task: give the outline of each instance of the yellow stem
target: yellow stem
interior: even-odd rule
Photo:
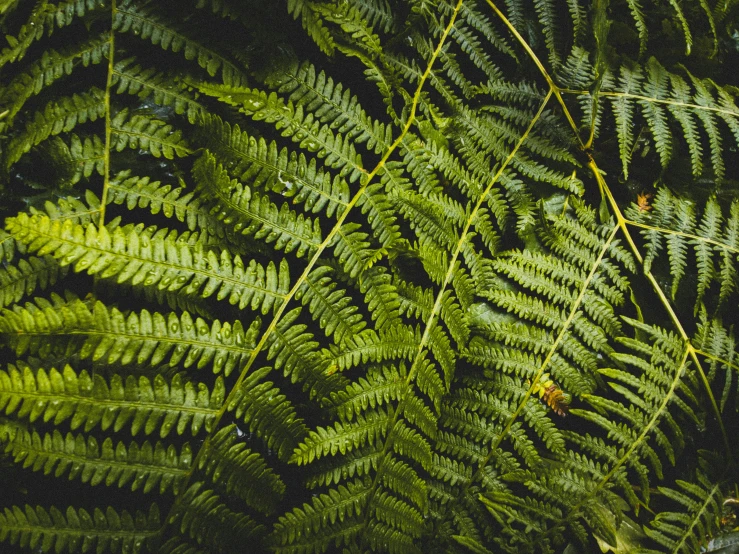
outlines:
[[[712,239],[692,234],[670,229],[653,226],[631,220],[625,219],[625,224],[636,227],[654,231],[664,234],[670,234],[710,244],[737,254],[739,254],[739,249]]]
[[[108,52],[108,67],[106,85],[104,98],[105,112],[105,132],[103,165],[104,163],[103,177],[104,181],[102,190],[99,220],[99,229],[102,230],[105,223],[105,219],[108,191],[110,184],[110,161],[111,139],[111,92],[114,69],[115,33],[113,25],[117,10],[116,5],[116,0],[111,0],[111,25]]]

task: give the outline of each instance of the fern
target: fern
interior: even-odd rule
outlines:
[[[178,493],[178,483],[182,481],[189,469],[192,456],[189,444],[185,445],[179,454],[172,445],[166,449],[159,441],[153,445],[149,442],[124,444],[119,442],[115,445],[109,437],[100,446],[94,438],[69,433],[64,437],[57,431],[42,436],[35,432],[17,430],[5,450],[25,467],[31,467],[36,471],[43,470],[46,475],[53,471],[56,477],[68,474],[70,479],[79,478],[84,482],[93,485],[104,483],[109,486],[115,484],[119,487],[130,485],[133,491],[141,487],[145,493],[158,489],[162,493],[171,488],[173,492]]]
[[[736,2],[639,2],[424,0],[266,3],[223,0],[0,1],[0,25],[7,42],[0,52],[0,212],[0,463],[4,471],[0,539],[14,552],[310,553],[345,552],[413,553],[613,551],[697,551],[708,538],[721,538],[722,503],[735,486],[737,394],[735,323],[739,219],[733,175],[739,131],[732,63]]]
[[[135,518],[125,510],[119,514],[110,507],[105,510],[97,509],[91,514],[83,509],[76,510],[70,506],[65,513],[54,507],[48,510],[38,507],[27,506],[24,510],[16,508],[12,511],[8,509],[1,515],[3,526],[2,537],[22,546],[47,550],[53,548],[59,551],[76,551],[93,547],[102,551],[119,552],[128,551],[141,552],[145,544],[155,545],[157,529],[160,523],[158,511],[154,508],[147,514],[138,511]]]
[[[720,482],[715,481],[717,469],[715,456],[708,452],[703,452],[695,482],[675,481],[679,489],[660,488],[660,492],[674,503],[684,508],[685,512],[659,512],[644,531],[658,544],[671,552],[690,552],[701,548],[705,541],[705,536],[716,532],[717,521],[721,512],[721,504],[722,498]]]

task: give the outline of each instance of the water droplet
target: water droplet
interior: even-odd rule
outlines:
[[[256,111],[263,107],[265,103],[261,100],[257,99],[250,99],[245,100],[243,104],[244,108],[249,111]]]

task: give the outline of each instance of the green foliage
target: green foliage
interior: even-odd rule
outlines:
[[[720,538],[723,501],[736,485],[739,367],[735,340],[739,211],[734,174],[739,140],[735,47],[739,3],[701,0],[642,2],[424,0],[392,1],[82,0],[26,3],[0,0],[0,25],[7,41],[0,54],[0,458],[3,470],[0,541],[19,552],[310,553],[553,553],[579,551],[696,552],[710,536]]]

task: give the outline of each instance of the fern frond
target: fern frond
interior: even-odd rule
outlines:
[[[196,123],[204,114],[204,108],[184,84],[180,83],[175,83],[165,74],[157,71],[152,68],[144,68],[136,62],[136,58],[127,58],[116,63],[112,74],[111,85],[116,87],[116,94],[127,93],[145,99],[151,97],[154,102],[161,106],[171,107],[177,115],[185,114],[190,123]]]
[[[217,493],[209,489],[201,481],[192,484],[182,497],[181,505],[170,514],[170,523],[178,524],[179,531],[201,545],[205,544],[216,547],[223,552],[235,554],[247,543],[259,549],[260,540],[264,533],[264,526],[258,523],[246,513],[236,511],[229,507]]]
[[[225,57],[218,51],[208,47],[171,25],[167,19],[159,16],[156,12],[154,3],[137,3],[132,0],[125,0],[117,6],[112,26],[113,30],[120,33],[131,33],[143,40],[148,40],[153,44],[176,53],[181,52],[187,60],[195,60],[201,68],[205,69],[210,76],[215,76],[219,71],[224,84],[239,86],[247,82],[243,72],[230,60]]]
[[[340,349],[332,345],[322,351],[322,365],[326,366],[332,371],[343,371],[372,362],[376,363],[388,360],[411,359],[415,352],[416,345],[420,340],[420,333],[405,326],[389,327],[378,334],[373,329],[366,329],[351,337],[350,336]]]
[[[26,153],[32,148],[52,136],[71,131],[79,125],[89,121],[94,121],[103,116],[105,107],[103,100],[104,94],[102,90],[92,87],[89,91],[56,100],[50,101],[43,110],[35,113],[32,119],[28,121],[23,130],[13,138],[7,146],[3,158],[3,166],[6,173]]]
[[[9,45],[0,52],[0,68],[9,63],[20,61],[26,54],[29,48],[37,41],[46,36],[50,36],[55,30],[69,26],[79,18],[83,17],[87,14],[106,7],[95,0],[67,0],[54,4],[42,3],[33,11],[31,16],[24,24],[17,35],[6,37]]]
[[[31,216],[23,213],[6,221],[8,230],[19,240],[29,245],[31,251],[52,255],[64,266],[73,264],[76,272],[86,271],[90,274],[100,274],[103,278],[115,276],[118,283],[129,281],[187,294],[208,297],[217,292],[217,299],[228,298],[229,302],[243,308],[248,306],[265,314],[281,302],[290,287],[287,264],[281,262],[279,270],[272,262],[265,268],[253,261],[245,267],[240,257],[230,255],[225,249],[219,254],[198,244],[192,245],[176,240],[176,234],[169,233],[165,236],[150,229],[142,233],[136,228],[116,228],[110,232],[90,224],[86,226],[75,224],[71,220],[55,221],[42,214]],[[109,245],[110,251],[101,245]]]
[[[285,491],[285,483],[269,468],[261,455],[246,447],[244,443],[239,441],[236,425],[233,424],[225,427],[216,433],[210,443],[207,455],[201,458],[200,469],[229,494],[234,494],[252,508],[268,515],[275,510]]]
[[[667,123],[673,119],[679,124],[690,155],[693,174],[698,177],[703,171],[704,146],[700,130],[704,131],[707,138],[714,176],[721,181],[724,175],[724,154],[725,147],[722,143],[722,131],[718,123],[723,122],[736,137],[738,111],[732,93],[711,81],[698,79],[685,69],[690,84],[678,74],[669,72],[653,57],[646,64],[647,74],[639,67],[621,66],[617,90],[601,92],[610,99],[616,120],[621,156],[625,176],[627,176],[633,148],[635,107],[639,106],[665,169],[671,160],[675,141],[674,133]]]
[[[275,328],[269,339],[268,361],[274,360],[275,369],[282,369],[285,376],[290,375],[292,382],[306,380],[306,386],[309,386],[309,381],[314,374],[318,360],[317,344],[312,333],[306,331],[307,325],[302,323],[294,324],[302,312],[302,307],[296,307],[286,314]]]
[[[387,189],[393,185],[392,181],[397,178],[392,173],[391,169],[382,174],[382,182],[371,184],[366,188],[358,203],[362,213],[366,215],[372,229],[374,237],[385,250],[392,248],[395,243],[399,241],[401,235],[390,197],[382,191],[383,187]]]
[[[153,180],[145,176],[141,177],[131,176],[131,171],[127,170],[119,173],[111,179],[108,189],[108,201],[112,203],[123,204],[130,210],[136,207],[149,208],[150,212],[155,215],[160,213],[170,218],[174,217],[185,224],[190,231],[205,229],[217,236],[222,236],[227,232],[215,217],[210,217],[202,207],[203,201],[192,192],[187,192],[185,187],[176,187]]]
[[[101,302],[96,302],[91,310],[81,300],[71,300],[66,303],[54,302],[54,308],[38,299],[36,308],[30,303],[26,309],[17,307],[0,315],[0,329],[6,332],[15,328],[15,336],[9,342],[19,355],[27,351],[43,349],[50,336],[79,336],[83,341],[75,341],[81,359],[104,360],[106,364],[119,364],[157,365],[167,359],[172,367],[182,363],[185,368],[195,366],[199,369],[211,364],[215,374],[223,371],[226,376],[252,354],[261,324],[258,317],[246,332],[239,321],[229,324],[214,320],[210,325],[200,318],[194,319],[185,311],[181,316],[171,312],[166,316],[156,312],[152,314],[147,310],[125,313],[115,308],[108,308]]]
[[[736,360],[737,352],[737,344],[734,334],[733,324],[727,327],[720,318],[709,317],[704,307],[699,314],[698,325],[695,335],[691,342],[707,360],[709,381],[715,382],[719,369],[723,371],[724,377],[723,389],[719,403],[722,413],[731,398],[732,393],[736,394],[734,390],[739,380],[735,374],[739,365]]]
[[[349,422],[370,408],[374,410],[376,407],[398,400],[404,395],[407,388],[404,382],[405,373],[397,371],[394,367],[381,367],[369,371],[366,377],[348,385],[345,390],[332,393],[328,405],[335,411],[342,421]]]
[[[345,344],[350,338],[360,333],[366,325],[361,314],[357,313],[358,308],[351,303],[351,298],[347,296],[345,290],[336,290],[336,285],[330,277],[332,271],[330,267],[317,267],[310,273],[296,294],[296,300],[300,300],[304,306],[308,305],[312,318],[317,321],[328,337],[332,336],[335,343],[339,345]]]
[[[288,94],[287,98],[296,106],[303,106],[308,112],[314,112],[321,122],[337,130],[358,144],[365,144],[368,149],[377,154],[387,150],[392,143],[392,126],[386,125],[369,117],[359,103],[358,98],[322,71],[318,71],[313,64],[306,63],[285,68],[279,68],[277,72],[268,76],[265,80],[267,84],[274,87],[280,94]],[[370,3],[363,3],[358,9],[369,9]]]
[[[722,463],[713,453],[701,452],[700,467],[697,472],[695,481],[676,480],[677,489],[659,487],[660,492],[681,510],[673,512],[664,511],[656,514],[649,526],[645,526],[645,533],[662,548],[674,553],[687,553],[702,549],[706,541],[706,537],[714,536],[718,529],[718,524],[722,511],[723,494],[721,490],[722,480],[716,478],[718,464]],[[654,550],[644,550],[644,552],[657,552]]]
[[[325,158],[324,165],[339,170],[339,175],[346,178],[351,182],[355,182],[368,171],[363,166],[361,155],[357,152],[352,140],[339,133],[335,133],[328,125],[321,124],[312,112],[307,112],[302,105],[295,106],[292,102],[285,101],[273,92],[269,94],[256,89],[229,87],[203,83],[197,86],[203,94],[215,97],[225,103],[238,107],[240,111],[256,120],[273,124],[280,134],[299,144],[301,149],[314,153],[320,158]]]
[[[104,168],[104,144],[98,135],[85,136],[81,138],[76,134],[70,133],[68,143],[58,136],[41,145],[42,156],[48,156],[57,171],[60,183],[64,186],[73,186],[84,178],[88,179],[94,173],[103,176]]]
[[[311,504],[303,504],[303,508],[296,508],[282,516],[276,524],[271,539],[273,549],[280,554],[307,554],[325,552],[332,544],[338,547],[349,544],[365,525],[358,519],[366,502],[369,490],[361,481],[355,480],[330,491],[313,497]]]
[[[68,474],[69,480],[79,478],[83,483],[113,485],[119,487],[130,486],[132,490],[142,489],[145,493],[158,489],[161,494],[171,489],[176,495],[192,464],[192,452],[189,444],[185,443],[179,452],[173,445],[167,447],[158,441],[153,445],[147,441],[140,444],[133,442],[127,445],[122,442],[115,443],[108,437],[100,444],[93,436],[75,435],[71,433],[63,435],[58,431],[41,435],[21,428],[5,446],[5,452],[25,467],[59,477]]]
[[[385,491],[376,494],[373,500],[372,507],[374,511],[374,515],[378,522],[387,524],[388,527],[398,532],[398,538],[403,537],[401,541],[395,540],[392,542],[400,542],[407,544],[420,537],[423,523],[423,515],[411,505],[399,498]],[[399,550],[390,543],[387,548],[391,552]],[[389,463],[393,460],[389,460],[385,463]]]
[[[288,460],[299,443],[306,438],[309,431],[284,393],[271,382],[263,380],[273,369],[269,367],[265,367],[253,372],[244,379],[240,387],[232,394],[227,409],[248,426],[249,431],[255,434],[284,461]]]
[[[329,218],[342,213],[349,200],[349,191],[346,182],[339,176],[332,176],[326,171],[318,166],[314,158],[308,159],[302,154],[298,155],[284,148],[280,149],[276,142],[268,142],[261,138],[257,139],[246,133],[237,125],[232,125],[209,113],[202,123],[203,139],[212,153],[220,159],[229,162],[229,172],[237,177],[241,182],[248,183],[253,187],[263,188],[293,199],[293,203],[303,203],[306,209],[315,213],[324,211]]]
[[[142,115],[135,114],[129,115],[128,109],[123,109],[112,119],[111,124],[112,133],[115,138],[112,143],[112,147],[119,152],[127,148],[147,150],[156,158],[163,157],[167,159],[172,159],[176,156],[183,157],[193,152],[188,147],[187,141],[179,130],[161,120]]]
[[[160,521],[158,507],[154,503],[147,513],[137,511],[134,517],[127,511],[116,512],[111,506],[104,510],[97,508],[91,513],[83,509],[76,510],[70,506],[64,513],[53,506],[47,510],[38,506],[34,508],[28,505],[23,510],[19,507],[5,508],[4,513],[0,515],[0,541],[9,541],[27,548],[40,548],[44,551],[73,552],[85,549],[95,548],[101,552],[107,551],[115,554],[126,552],[142,553],[144,548],[155,548],[160,530]]]
[[[695,202],[678,197],[665,188],[661,188],[657,193],[650,211],[645,212],[633,207],[628,209],[626,214],[633,219],[634,224],[642,228],[641,233],[646,243],[645,268],[650,268],[666,244],[667,256],[671,270],[672,291],[673,297],[677,294],[680,280],[688,265],[687,250],[693,250],[697,269],[697,292],[695,304],[696,311],[713,285],[719,288],[718,304],[722,306],[737,288],[737,277],[736,256],[739,251],[739,203],[732,201],[727,214],[723,213],[722,207],[714,197],[708,199],[700,217],[695,214]]]
[[[377,469],[377,463],[382,454],[371,445],[348,452],[347,455],[338,460],[334,458],[325,458],[314,463],[314,467],[306,482],[306,486],[311,489],[321,486],[329,486],[369,474]]]
[[[216,200],[211,210],[226,225],[233,225],[235,231],[245,235],[251,235],[268,243],[274,243],[274,248],[288,253],[295,250],[298,257],[309,256],[320,246],[322,240],[320,223],[318,219],[313,220],[291,210],[286,202],[278,209],[268,197],[251,190],[247,185],[230,179],[225,169],[218,163],[213,155],[207,152],[193,165],[193,172],[196,182]]]
[[[55,260],[47,255],[41,258],[33,257],[21,258],[16,266],[8,264],[0,269],[0,308],[5,308],[11,304],[19,302],[24,296],[32,294],[38,288],[43,290],[53,285],[67,274],[67,268],[61,268]]]
[[[357,414],[351,424],[335,423],[333,427],[318,427],[315,431],[311,431],[308,436],[295,450],[290,461],[299,465],[308,464],[315,460],[327,455],[345,454],[366,444],[374,444],[386,434],[391,415],[380,408],[372,411],[368,411],[363,415]]]
[[[364,299],[370,312],[376,328],[382,330],[392,327],[400,323],[399,302],[396,288],[393,284],[391,275],[383,268],[379,266],[373,266],[363,273],[359,291],[364,295]]]
[[[317,16],[310,2],[303,0],[288,0],[288,13],[296,19],[300,18],[303,28],[324,54],[333,55],[335,48],[335,43],[330,33],[324,25],[320,17]]]
[[[616,393],[626,399],[625,403],[594,395],[587,395],[586,400],[600,413],[588,412],[580,409],[571,411],[609,430],[610,436],[628,452],[637,452],[648,461],[657,476],[661,478],[662,464],[654,448],[657,444],[666,457],[674,463],[675,449],[681,447],[683,440],[683,430],[674,418],[679,416],[698,421],[693,407],[697,401],[692,391],[694,386],[686,376],[686,365],[687,351],[678,336],[625,317],[628,324],[643,332],[648,343],[637,339],[623,338],[618,341],[635,353],[621,352],[614,354],[614,358],[632,370],[604,369],[600,373],[609,379],[608,384]],[[667,410],[668,404],[676,405],[675,414]],[[621,464],[628,458],[622,455]]]
[[[208,431],[224,401],[225,393],[223,381],[218,378],[211,392],[203,383],[185,382],[179,373],[168,382],[159,374],[152,381],[143,376],[137,378],[130,376],[124,379],[115,374],[107,381],[98,374],[91,375],[85,370],[77,373],[68,365],[61,371],[54,368],[47,370],[41,368],[34,372],[27,364],[19,362],[17,366],[9,365],[7,371],[0,369],[0,409],[20,419],[52,421],[56,424],[71,419],[70,429],[82,428],[87,432],[99,425],[102,430],[112,428],[116,432],[129,424],[134,435],[141,431],[147,435],[159,430],[160,437],[165,437],[174,429],[180,436],[189,427],[194,436],[204,426]]]
[[[44,51],[40,58],[24,71],[13,78],[2,90],[2,100],[0,104],[0,109],[9,111],[0,125],[0,130],[9,127],[15,117],[23,108],[27,100],[33,96],[37,95],[56,81],[73,73],[75,67],[80,64],[84,67],[101,63],[108,53],[109,42],[102,37],[97,37],[62,52],[51,50]]]

